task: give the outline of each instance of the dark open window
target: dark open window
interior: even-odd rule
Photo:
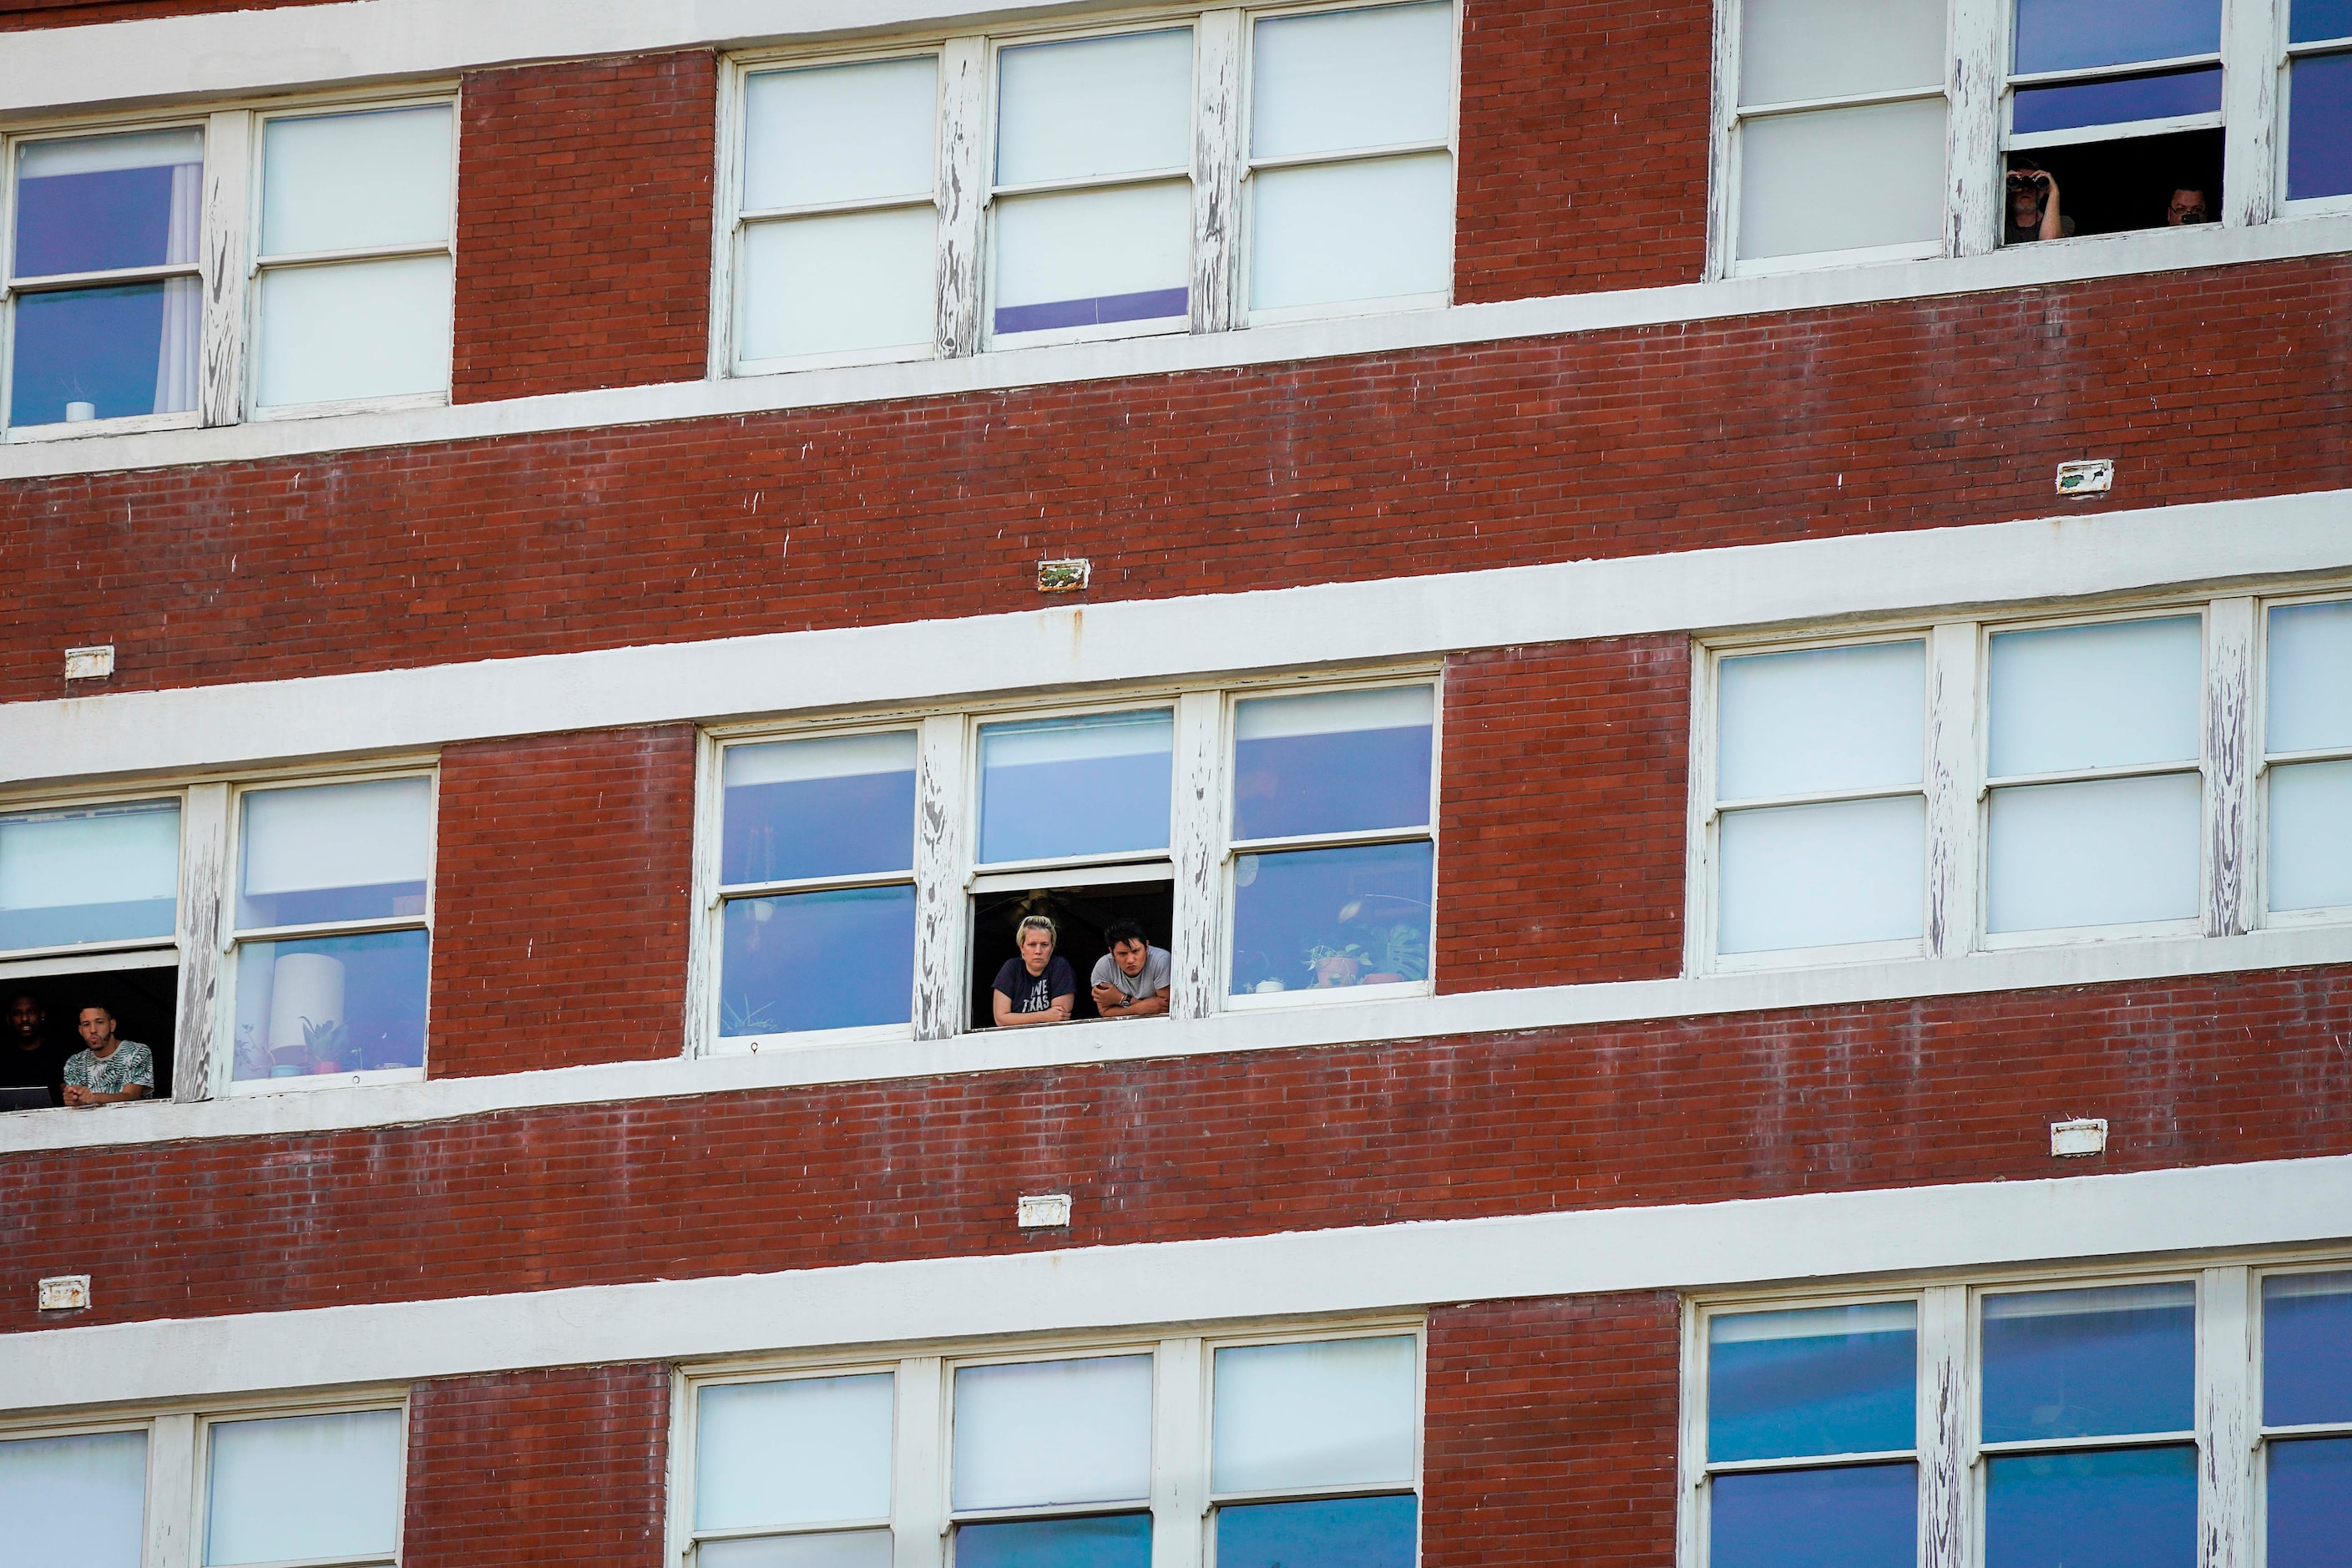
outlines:
[[[45,1089],[54,1105],[65,1060],[84,1047],[76,1028],[82,1008],[103,1005],[116,1017],[118,1038],[147,1045],[154,1057],[154,1099],[170,1098],[174,1060],[177,968],[170,966],[150,966],[47,975],[0,983],[0,1012],[13,1009],[18,996],[31,996],[43,1015],[40,1052],[20,1054],[13,1026],[0,1035],[0,1088],[14,1090]],[[23,1096],[12,1092],[0,1101],[0,1109],[32,1109],[17,1102]]]
[[[1150,944],[1172,951],[1172,880],[1164,879],[980,894],[973,899],[971,1016],[975,1028],[992,1025],[992,994],[993,982],[1003,964],[1017,956],[1015,934],[1021,918],[1040,913],[1055,921],[1059,932],[1056,954],[1070,963],[1077,986],[1073,1019],[1099,1017],[1090,995],[1090,974],[1095,963],[1109,951],[1103,931],[1116,921],[1131,920],[1143,926]]]

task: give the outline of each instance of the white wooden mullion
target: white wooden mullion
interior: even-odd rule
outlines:
[[[737,237],[740,224],[740,171],[746,126],[742,71],[737,67],[722,64],[718,88],[714,183],[718,219],[713,226],[705,375],[709,379],[719,379],[734,374]]]
[[[1199,332],[1227,331],[1238,318],[1236,306],[1243,148],[1241,90],[1244,17],[1239,9],[1220,9],[1203,13],[1197,23],[1197,100],[1191,292],[1192,331]]]
[[[1715,969],[1714,912],[1718,903],[1720,868],[1713,853],[1712,805],[1716,791],[1716,711],[1720,665],[1712,650],[1693,644],[1690,658],[1692,695],[1688,750],[1689,786],[1686,792],[1685,851],[1686,863],[1683,974],[1691,977]]]
[[[1737,109],[1738,58],[1739,0],[1721,0],[1716,8],[1713,45],[1709,189],[1711,193],[1705,277],[1710,280],[1731,277],[1737,257],[1736,234]]]
[[[148,1428],[148,1464],[143,1568],[194,1568],[197,1556],[194,1547],[196,1519],[200,1504],[197,1493],[196,1419],[191,1413],[159,1416]]]
[[[247,110],[226,110],[209,115],[206,131],[200,249],[203,293],[199,338],[197,405],[201,424],[210,426],[237,424],[243,413],[247,275],[252,218],[252,115]]]
[[[2003,184],[2000,146],[2000,105],[2006,73],[2008,28],[2007,0],[1952,0],[1948,21],[1948,89],[1947,174],[1949,186],[1945,249],[1949,256],[1986,255],[1999,247],[2001,234]]]
[[[2282,44],[2280,20],[2287,6],[2266,0],[2229,0],[2224,8],[2222,45],[2224,148],[2221,218],[2224,226],[2242,226],[2269,222],[2275,215],[2280,182],[2278,168],[2278,92]]]
[[[950,1039],[963,1027],[966,994],[968,900],[964,879],[963,782],[965,768],[965,725],[960,714],[924,719],[919,732],[915,875],[917,907],[914,965],[913,1031],[917,1039]]]
[[[2255,775],[2259,766],[2253,721],[2255,602],[2248,596],[2213,600],[2204,616],[2205,669],[2203,758],[2204,769],[2202,848],[2205,868],[2204,929],[2207,935],[2237,935],[2253,926],[2253,837]]]
[[[2257,1560],[2255,1539],[2254,1459],[2259,1424],[2254,1413],[2257,1385],[2252,1364],[2252,1281],[2249,1268],[2238,1266],[2202,1269],[2198,1288],[2198,1433],[2200,1445],[2198,1568],[2252,1568]]]
[[[940,208],[935,352],[944,357],[968,357],[981,352],[984,287],[983,237],[989,176],[989,133],[988,48],[984,37],[965,37],[948,39],[940,55],[938,195]]]
[[[217,1085],[225,1088],[227,1074],[218,1069],[233,1056],[233,1034],[222,1032],[226,1020],[219,1006],[224,952],[221,938],[227,862],[229,790],[226,784],[206,784],[189,787],[182,802],[177,931],[178,961],[173,1053],[173,1100],[190,1101],[209,1098]]]
[[[907,1357],[898,1363],[895,1384],[895,1436],[892,1493],[893,1568],[943,1568],[946,1555],[947,1438],[944,1367],[940,1356]]]
[[[1202,1562],[1207,1486],[1207,1444],[1203,1415],[1205,1404],[1204,1352],[1199,1338],[1172,1338],[1160,1342],[1153,1359],[1153,1457],[1151,1488],[1152,1531],[1151,1568],[1199,1568]]]
[[[1927,902],[1925,948],[1930,957],[1957,957],[1969,952],[1979,925],[1981,858],[1979,851],[1979,746],[1977,740],[1979,629],[1968,622],[1935,626],[1928,639],[1927,682]]]
[[[723,949],[723,912],[720,908],[719,859],[723,834],[723,749],[706,733],[698,742],[689,900],[691,939],[685,996],[684,1037],[688,1057],[709,1055],[716,1049],[719,980],[717,959]]]
[[[1222,905],[1225,791],[1223,698],[1217,692],[1191,692],[1179,697],[1176,709],[1176,777],[1171,841],[1173,868],[1171,1013],[1177,1017],[1203,1018],[1215,1010],[1222,960],[1220,917]]]
[[[1916,1439],[1919,1466],[1919,1568],[1969,1568],[1972,1509],[1968,1288],[1961,1286],[1940,1286],[1922,1291],[1918,1319],[1919,1373]]]
[[[1706,1562],[1706,1424],[1704,1313],[1685,1300],[1682,1311],[1682,1384],[1677,1448],[1676,1562],[1680,1568],[1705,1568]]]

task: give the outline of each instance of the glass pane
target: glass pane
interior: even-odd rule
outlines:
[[[1292,1490],[1394,1481],[1410,1484],[1413,1476],[1417,1377],[1415,1342],[1410,1335],[1292,1344],[1221,1348],[1215,1351],[1213,1490],[1223,1493]]]
[[[1244,700],[1236,706],[1233,837],[1244,840],[1422,826],[1429,819],[1434,691],[1426,685],[1373,690]]]
[[[1232,985],[1235,994],[1423,981],[1428,977],[1433,846],[1419,842],[1241,856],[1236,862]]]
[[[20,143],[18,153],[14,273],[20,279],[196,261],[202,217],[203,132],[193,128]]]
[[[1005,48],[998,57],[999,126],[995,182],[1001,187],[1153,170],[1189,169],[1192,163],[1192,36],[1189,27]]]
[[[993,331],[1007,333],[1180,318],[1189,311],[1190,185],[1186,182],[999,200],[994,209],[996,306],[992,317]]]
[[[2264,1561],[2268,1568],[2343,1568],[2346,1542],[2352,1541],[2352,1437],[2271,1443],[2267,1445],[2267,1546]]]
[[[2269,859],[2267,879],[2269,908],[2279,911],[2352,905],[2352,835],[2345,826],[2352,818],[2352,761],[2276,767],[2270,772],[2268,788]]]
[[[1889,798],[1726,813],[1719,823],[1718,952],[1731,953],[1917,939],[1924,931],[1926,844],[1924,799],[1916,795]]]
[[[261,1563],[342,1557],[389,1557],[396,1542],[402,1498],[401,1413],[389,1410],[215,1424],[211,1428],[205,1563],[209,1565]]]
[[[264,132],[261,252],[274,256],[442,242],[449,238],[451,220],[451,110],[440,105],[268,121]]]
[[[1913,1568],[1917,1559],[1917,1483],[1916,1465],[1905,1464],[1717,1476],[1710,1483],[1710,1568]]]
[[[1718,801],[1920,783],[1924,775],[1925,643],[1911,641],[1726,658],[1718,668]]]
[[[9,1522],[0,1537],[0,1568],[139,1568],[142,1562],[147,1454],[144,1432],[0,1441],[0,1516]]]
[[[928,195],[934,188],[938,95],[936,58],[754,74],[746,80],[743,210],[751,211],[903,195]]]
[[[886,1373],[707,1386],[697,1392],[695,1528],[699,1531],[790,1526],[887,1518],[890,1511],[895,1379]]]
[[[918,739],[913,731],[730,747],[724,753],[720,879],[726,885],[910,869],[912,863]]]
[[[2155,1449],[1995,1458],[1989,1461],[1985,1507],[1984,1568],[2195,1568],[2197,1528],[2196,1449],[2187,1446]]]
[[[2289,200],[2345,195],[2352,190],[2352,52],[2293,60],[2288,74],[2289,111],[2286,191]]]
[[[1714,1316],[1708,1324],[1707,1457],[1711,1462],[1902,1451],[1916,1447],[1916,1303],[1904,1301]]]
[[[1743,105],[1770,104],[1943,85],[1947,10],[1943,0],[1744,0],[1741,9],[1740,101]]]
[[[2044,88],[2021,89],[2014,94],[2012,129],[2019,134],[2218,113],[2221,106],[2221,73],[2219,66],[2189,70]]]
[[[1738,145],[1740,174],[1739,256],[1747,259],[1937,242],[1943,224],[1946,104],[1940,97],[1896,103],[1792,114],[1741,122]],[[1834,166],[1873,195],[1868,202],[1839,202],[1824,192],[1821,171]]]
[[[1276,158],[1447,139],[1450,131],[1453,47],[1451,5],[1433,2],[1257,21],[1254,28],[1250,151],[1254,158]]]
[[[201,284],[191,277],[146,283],[20,295],[16,301],[9,423],[22,426],[187,411],[194,407]]]
[[[2116,765],[2195,761],[2200,756],[2201,700],[2201,626],[2195,616],[2000,634],[1990,639],[1990,773],[1997,777]]]
[[[447,256],[424,256],[381,261],[271,269],[261,277],[259,336],[259,403],[278,406],[446,391],[448,380],[453,263]]]
[[[1217,1510],[1214,1523],[1216,1568],[1414,1568],[1417,1536],[1417,1500],[1410,1494],[1226,1507]]]
[[[2216,52],[2220,49],[2221,0],[2015,0],[2015,71],[2025,74],[2116,65]]]
[[[2352,669],[2352,600],[2273,608],[2268,614],[2266,658],[2266,750],[2273,754],[2352,745],[2352,683],[2345,674]]]
[[[0,951],[171,936],[174,931],[179,841],[179,806],[166,801],[26,813],[0,818]]]
[[[957,1368],[953,1391],[953,1508],[961,1510],[1140,1500],[1150,1495],[1152,1358],[1148,1354]],[[969,1531],[960,1534],[960,1546],[970,1543]]]
[[[887,1529],[859,1531],[831,1532],[707,1542],[696,1547],[695,1568],[893,1568],[893,1536]]]
[[[937,213],[930,205],[755,224],[743,232],[740,356],[748,361],[859,350],[928,345],[933,339]]]
[[[1169,844],[1172,770],[1172,711],[1163,709],[984,725],[980,730],[981,811],[979,859],[983,863],[1163,848]]]
[[[910,1019],[916,899],[912,886],[899,885],[731,900],[724,906],[720,1034],[730,1038],[777,1033],[904,1024]]]
[[[250,929],[425,913],[431,854],[431,780],[417,777],[249,792],[244,795],[237,927]]]
[[[954,1534],[955,1568],[1149,1568],[1151,1559],[1151,1516],[1139,1513],[1061,1520],[1024,1521],[959,1526]]]
[[[1453,166],[1449,153],[1426,154],[1262,172],[1251,176],[1250,296],[1253,309],[1267,310],[1444,293],[1449,283],[1452,255]]]
[[[2295,44],[2352,36],[2352,0],[2293,0],[2290,12],[2290,40]]]
[[[235,1077],[240,1080],[423,1066],[428,972],[428,934],[420,929],[351,936],[240,944],[237,969],[237,1021]]]
[[[2192,918],[2199,909],[2201,782],[2194,773],[2163,776],[1995,790],[1990,803],[1989,930],[1999,932],[2120,924]]]
[[[1982,1306],[1982,1440],[1991,1442],[2187,1431],[2193,1426],[2195,1288],[2183,1281],[2165,1284],[2001,1294],[1985,1297]]]
[[[2352,1270],[2293,1276],[2272,1276],[2263,1279],[2263,1424],[2273,1427],[2352,1421]]]

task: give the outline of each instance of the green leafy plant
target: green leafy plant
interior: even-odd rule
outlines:
[[[1425,927],[1416,923],[1401,922],[1389,929],[1378,960],[1372,966],[1375,972],[1399,974],[1408,981],[1418,981],[1427,978],[1428,938]]]
[[[314,1023],[306,1016],[301,1019],[305,1052],[315,1061],[339,1064],[349,1045],[349,1031],[340,1021],[331,1019]]]

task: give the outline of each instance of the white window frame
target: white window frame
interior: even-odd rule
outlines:
[[[232,1404],[177,1405],[126,1415],[79,1421],[37,1417],[0,1418],[0,1440],[143,1432],[147,1439],[143,1568],[204,1568],[206,1506],[209,1493],[209,1430],[215,1423],[395,1410],[401,1419],[399,1494],[407,1498],[409,1412],[406,1388],[352,1391],[323,1398],[315,1394],[266,1395]],[[395,1522],[395,1548],[390,1556],[338,1557],[305,1563],[301,1568],[398,1568],[404,1548],[405,1506]]]
[[[1204,1563],[1218,1502],[1210,1490],[1214,1350],[1233,1346],[1411,1336],[1414,1339],[1416,1384],[1414,1477],[1410,1488],[1328,1489],[1298,1496],[1386,1495],[1410,1489],[1419,1507],[1425,1491],[1422,1457],[1427,1403],[1425,1318],[1392,1315],[1297,1324],[1041,1336],[1013,1342],[913,1347],[893,1353],[828,1359],[824,1353],[729,1361],[676,1369],[672,1387],[667,1563],[673,1568],[694,1568],[696,1543],[703,1539],[874,1528],[887,1522],[893,1533],[895,1568],[947,1568],[955,1524],[1022,1517],[1065,1517],[1138,1511],[1134,1502],[957,1513],[952,1510],[953,1384],[958,1368],[1145,1354],[1152,1365],[1152,1468],[1150,1500],[1155,1563]],[[698,1394],[704,1386],[885,1373],[896,1373],[891,1517],[885,1521],[698,1534],[694,1527]]]
[[[2259,756],[2257,790],[2260,804],[2259,819],[2250,828],[2248,837],[2255,848],[2261,870],[2260,886],[2250,903],[2264,929],[2339,924],[2352,920],[2352,903],[2284,911],[2272,911],[2268,894],[2271,773],[2276,767],[2314,762],[2352,761],[2352,743],[2305,752],[2273,753],[2267,747],[2269,632],[2271,609],[2314,604],[2341,604],[2352,607],[2352,596],[2339,591],[2263,599],[2254,606],[2254,618],[2264,679],[2258,683],[2259,705],[2250,720],[2251,752]]]
[[[1189,176],[1192,201],[1189,318],[1045,330],[1009,336],[1002,350],[1229,331],[1252,324],[1245,307],[1248,251],[1243,219],[1247,174],[1247,58],[1257,19],[1378,7],[1394,0],[1308,0],[1306,4],[1265,6],[1137,6],[1071,22],[1008,23],[984,32],[914,32],[856,48],[798,47],[742,51],[727,58],[720,80],[709,365],[714,380],[929,358],[962,358],[999,350],[992,326],[994,266],[992,211],[997,197],[1031,190],[994,183],[998,56],[1006,47],[1182,27],[1193,33],[1192,142],[1186,168],[1034,188],[1129,185]],[[929,347],[853,351],[747,363],[738,356],[740,236],[748,218],[740,207],[746,79],[758,72],[910,58],[925,55],[939,58],[940,89],[934,200],[939,215],[934,339]],[[1452,302],[1451,282],[1443,293],[1255,313],[1258,324],[1443,308]],[[1452,121],[1446,141],[1458,191],[1462,0],[1453,0]],[[1416,142],[1283,163],[1334,162],[1404,150],[1437,150]]]
[[[1814,1459],[1712,1468],[1706,1461],[1707,1321],[1715,1315],[1910,1300],[1918,1301],[1916,1400],[1920,1568],[1981,1568],[1986,1459],[2010,1453],[2194,1445],[2198,1456],[2199,1534],[2219,1545],[2218,1568],[2252,1568],[2260,1562],[2263,1450],[2269,1436],[2335,1434],[2338,1426],[2268,1429],[2262,1425],[2262,1279],[2352,1268],[2341,1248],[2284,1251],[2265,1257],[2182,1260],[2169,1266],[2133,1269],[2078,1264],[1890,1283],[1872,1290],[1803,1286],[1694,1294],[1684,1300],[1676,1568],[1709,1568],[1708,1480],[1718,1470],[1811,1468]],[[2194,1428],[2183,1433],[1989,1444],[1980,1443],[1982,1302],[1989,1296],[2034,1290],[2183,1282],[2195,1284]]]
[[[2247,1422],[2254,1451],[2252,1464],[2250,1511],[2252,1518],[2261,1521],[2259,1545],[2247,1555],[2250,1563],[2266,1562],[2267,1534],[2268,1463],[2273,1441],[2316,1437],[2352,1437],[2352,1419],[2294,1426],[2273,1426],[2268,1422],[2264,1403],[2266,1317],[2263,1291],[2264,1280],[2278,1276],[2352,1272],[2352,1261],[2265,1264],[2252,1270],[2246,1338],[2249,1346],[2248,1393],[2252,1407]]]
[[[460,113],[456,82],[437,82],[390,90],[301,94],[202,110],[187,108],[0,126],[0,378],[13,374],[14,289],[6,279],[12,267],[16,146],[28,142],[188,128],[205,132],[203,201],[196,262],[78,276],[86,282],[182,276],[198,277],[204,292],[198,337],[196,407],[189,411],[32,426],[0,426],[0,443],[32,442],[446,405],[451,400],[447,370],[439,392],[258,409],[254,384],[261,262],[257,257],[263,121],[439,104],[450,109],[452,208],[447,246],[354,251],[347,258],[446,252],[455,257]],[[272,267],[323,258],[269,258]],[[444,364],[454,364],[454,308],[451,339]]]
[[[2296,44],[2289,41],[2291,12],[2285,9],[2290,0],[2281,0],[2282,11],[2275,24],[2275,46],[2280,61],[2275,81],[2277,99],[2274,143],[2282,151],[2277,158],[2273,197],[2275,211],[2285,216],[2323,216],[2352,211],[2352,192],[2326,196],[2289,198],[2287,184],[2294,67],[2298,61],[2352,52],[2352,33],[2330,39]]]

